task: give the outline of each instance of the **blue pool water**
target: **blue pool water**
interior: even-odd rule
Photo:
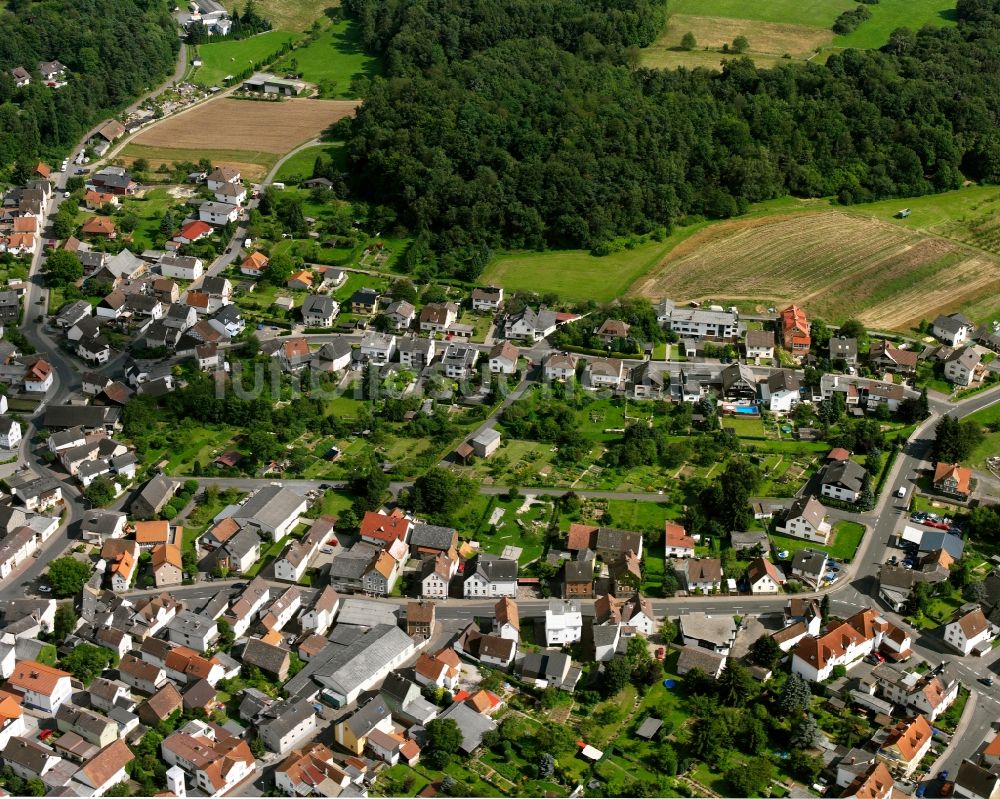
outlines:
[[[757,415],[758,411],[756,407],[752,406],[735,406],[733,410],[736,414],[753,415]]]

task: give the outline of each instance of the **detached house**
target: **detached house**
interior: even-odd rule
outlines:
[[[810,326],[804,311],[793,304],[781,311],[779,319],[781,330],[783,347],[794,357],[800,358],[808,353],[811,345]]]
[[[492,373],[503,374],[512,374],[516,373],[519,356],[519,349],[506,340],[495,345],[490,351],[488,357],[489,368]]]
[[[872,366],[877,369],[895,372],[902,374],[910,374],[915,373],[919,356],[918,352],[898,348],[887,340],[879,340],[872,342],[869,353],[869,359]]]
[[[775,339],[773,331],[757,330],[748,330],[745,337],[745,342],[746,360],[758,362],[762,359],[769,360],[774,358]]]
[[[981,607],[977,605],[966,605],[959,609],[944,628],[944,641],[966,656],[973,653],[981,655],[986,654],[990,649],[990,645],[994,636],[994,629],[985,616]]]
[[[780,569],[767,558],[757,558],[748,565],[746,577],[752,595],[767,594],[777,594],[786,581]]]
[[[856,504],[860,499],[867,471],[858,463],[848,458],[828,463],[821,471],[819,477],[822,495],[831,498]]]
[[[820,682],[831,676],[834,666],[842,665],[849,669],[858,663],[866,655],[878,650],[888,642],[887,638],[897,629],[875,611],[869,609],[861,611],[843,622],[835,624],[820,636],[808,636],[801,639],[793,650],[791,670],[810,681]]]
[[[975,328],[974,324],[963,315],[959,313],[948,315],[940,315],[934,320],[932,330],[933,336],[951,347],[957,347],[969,340]]]
[[[972,470],[957,464],[936,463],[933,484],[935,490],[963,501],[968,500],[971,495],[971,486]]]
[[[303,302],[301,309],[303,323],[308,327],[321,327],[325,328],[332,327],[335,318],[339,310],[339,306],[337,302],[327,295],[310,295]]]
[[[517,561],[504,559],[484,553],[480,553],[466,564],[465,572],[467,576],[463,586],[464,598],[479,598],[516,597],[517,587],[518,565]]]
[[[69,700],[72,693],[71,674],[35,661],[25,660],[17,662],[13,672],[8,678],[8,685],[23,695],[22,701],[25,706],[39,710],[53,716],[63,703]]]
[[[813,495],[796,499],[787,511],[781,524],[776,528],[779,533],[803,539],[824,545],[828,543],[829,538],[832,527],[826,520],[826,512],[824,507]]]
[[[473,310],[479,312],[495,312],[499,311],[503,303],[504,289],[500,287],[487,286],[489,287],[475,288],[472,292],[471,297]]]
[[[419,317],[419,325],[421,332],[440,333],[447,332],[458,319],[459,305],[447,301],[446,303],[429,303],[422,308]]]
[[[570,600],[550,599],[544,617],[546,646],[563,646],[581,641],[582,636],[583,622],[580,601],[575,599]]]
[[[690,558],[695,556],[695,539],[686,533],[686,529],[681,525],[667,520],[664,524],[665,534],[665,557],[670,558]]]
[[[720,590],[723,576],[721,560],[717,558],[688,558],[678,562],[675,566],[675,571],[681,579],[684,589],[689,592],[699,591],[705,593]]]
[[[972,345],[961,349],[957,349],[946,358],[944,365],[944,376],[957,386],[969,386],[976,378],[982,360],[978,351]]]
[[[505,334],[507,338],[518,339],[524,339],[536,342],[545,338],[556,330],[557,324],[557,317],[555,312],[543,307],[536,312],[528,306],[524,309],[508,318],[505,325]]]
[[[910,777],[929,750],[932,739],[932,729],[926,718],[921,714],[910,720],[902,720],[884,732],[877,754],[877,759],[885,764],[894,775],[904,778]]]

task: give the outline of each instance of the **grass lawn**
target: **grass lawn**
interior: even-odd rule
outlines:
[[[276,181],[291,184],[297,184],[312,177],[314,165],[317,157],[323,155],[332,158],[339,165],[344,165],[344,152],[342,144],[329,144],[306,148],[292,156],[282,164],[275,176]]]
[[[227,75],[234,75],[252,67],[280,50],[285,43],[297,40],[301,35],[283,30],[274,30],[241,40],[235,40],[204,44],[197,47],[197,57],[201,59],[202,65],[194,70],[191,77],[192,82],[208,86],[221,85]]]
[[[862,539],[865,529],[864,525],[849,521],[838,521],[833,526],[833,531],[830,543],[826,545],[821,545],[798,538],[776,534],[771,534],[771,538],[774,548],[779,551],[788,550],[791,556],[800,549],[807,548],[826,552],[835,559],[841,561],[848,561],[852,559]]]
[[[281,155],[270,152],[251,150],[229,149],[216,149],[207,144],[205,148],[193,149],[167,147],[129,143],[123,148],[121,155],[126,158],[146,158],[154,168],[158,163],[185,162],[197,163],[201,158],[207,157],[214,163],[233,163],[258,165],[264,173],[270,169]]]
[[[915,32],[926,25],[936,26],[955,25],[957,20],[954,0],[881,0],[877,5],[866,6],[871,12],[871,18],[862,24],[852,33],[834,38],[834,48],[878,48],[887,43],[890,35],[896,28],[905,27]]]
[[[741,0],[674,0],[669,7],[672,14],[685,14],[705,16],[717,16],[761,21],[830,27],[841,12],[855,7],[853,0],[769,0],[763,3],[746,3]]]
[[[131,212],[139,218],[139,223],[132,234],[136,251],[152,248],[156,239],[160,237],[159,228],[164,212],[169,209],[175,209],[175,219],[182,219],[184,215],[182,203],[170,195],[166,188],[158,188],[146,192],[142,198],[135,197],[123,198],[120,210],[116,211],[115,217],[120,218],[124,213]]]
[[[336,4],[332,3],[327,0],[257,0],[256,4],[258,12],[272,23],[273,28],[300,31],[307,29],[314,21],[323,17],[327,9]]]
[[[501,255],[488,266],[482,278],[482,283],[502,286],[511,291],[522,290],[540,292],[554,292],[565,300],[593,300],[604,303],[622,295],[631,284],[650,269],[671,249],[704,225],[692,225],[678,230],[661,242],[649,241],[634,248],[601,257],[594,256],[584,250],[557,250],[542,252],[520,252]]]
[[[266,549],[262,550],[260,558],[248,569],[245,575],[250,578],[254,577],[280,554],[289,541],[290,536],[287,536],[271,543]]]
[[[975,468],[986,469],[986,461],[988,457],[1000,455],[1000,426],[997,432],[986,432],[984,439],[973,451],[969,459],[969,464]],[[1000,425],[1000,403],[975,412],[964,418],[975,422],[985,427],[992,427]]]
[[[325,28],[314,41],[291,52],[278,61],[274,67],[277,72],[293,71],[301,74],[304,80],[319,85],[321,97],[331,99],[350,99],[358,95],[352,89],[353,80],[360,77],[372,77],[381,71],[379,59],[368,54],[363,49],[359,27],[353,20],[342,20]]]
[[[663,531],[665,519],[678,519],[683,513],[681,508],[665,503],[649,502],[633,500],[609,500],[608,507],[614,526],[622,529],[639,531],[644,532]]]

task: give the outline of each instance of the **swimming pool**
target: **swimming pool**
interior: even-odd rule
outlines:
[[[733,407],[733,412],[737,414],[750,415],[758,415],[758,409],[754,406],[742,406],[738,405]]]

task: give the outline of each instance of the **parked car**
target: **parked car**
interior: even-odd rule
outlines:
[[[44,593],[50,593],[52,592],[52,588],[50,586],[46,585],[40,585],[38,588],[39,592]]]
[[[938,779],[943,780],[947,780],[949,775],[949,770],[946,769],[941,771],[938,774]]]

